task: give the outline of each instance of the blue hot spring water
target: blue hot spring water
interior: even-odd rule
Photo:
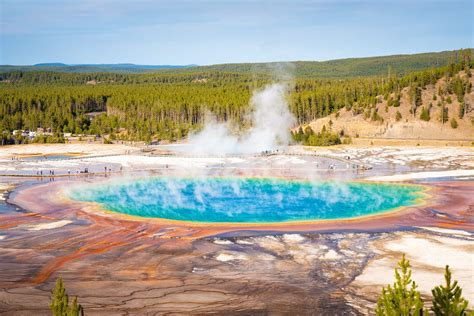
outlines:
[[[122,182],[109,182],[75,188],[69,194],[71,198],[82,201],[97,202],[105,209],[120,213],[144,217],[198,222],[269,223],[310,220],[350,218],[383,212],[403,206],[413,205],[421,195],[422,187],[414,185],[389,184],[354,182],[315,182],[268,178],[157,178],[153,177]]]

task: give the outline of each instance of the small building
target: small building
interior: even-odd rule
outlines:
[[[96,117],[102,114],[106,114],[108,112],[102,111],[98,112],[93,112],[85,113],[85,116],[91,121]]]

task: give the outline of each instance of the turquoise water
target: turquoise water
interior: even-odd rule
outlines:
[[[313,182],[265,178],[146,178],[122,182],[104,183],[77,188],[70,192],[70,197],[77,200],[100,203],[103,208],[117,212],[137,216],[201,222],[268,223],[309,220],[350,218],[382,212],[402,206],[414,205],[422,190],[421,186],[352,182]]]

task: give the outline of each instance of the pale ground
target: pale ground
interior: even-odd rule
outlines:
[[[390,164],[400,166],[415,165],[419,169],[448,169],[452,170],[454,166],[466,169],[474,169],[474,146],[468,147],[433,147],[429,146],[425,147],[419,146],[352,146],[342,146],[318,148],[305,147],[320,154],[326,154],[336,156],[343,158],[349,156],[353,159],[359,159],[365,163],[375,165]]]
[[[61,220],[59,221],[47,223],[43,223],[35,225],[29,225],[25,228],[28,230],[33,231],[48,230],[62,227],[71,223],[73,222],[69,220]]]
[[[246,167],[247,165],[277,168],[285,168],[289,166],[306,168],[309,161],[307,157],[282,155],[266,157],[238,156],[233,157],[173,156],[163,156],[140,152],[140,148],[121,145],[83,144],[37,144],[33,145],[5,146],[0,148],[0,174],[9,173],[24,170],[37,170],[60,169],[64,170],[69,169],[73,172],[78,169],[89,167],[90,171],[103,171],[105,166],[116,171],[121,167],[125,169],[142,169],[170,167],[193,169],[220,166]],[[375,166],[384,166],[384,168],[393,168],[392,172],[399,173],[427,171],[456,171],[456,176],[471,175],[474,168],[474,146],[468,147],[448,147],[356,146],[316,147],[291,146],[285,152],[298,154],[311,152],[320,155],[338,158],[342,160],[349,156],[347,163],[355,162]],[[28,160],[12,161],[10,157],[19,156],[59,154],[68,153],[82,154],[73,159],[55,160]],[[405,180],[408,178],[401,178],[397,181]],[[425,174],[422,178],[430,174]],[[321,166],[312,166],[316,168]]]
[[[328,265],[329,269],[323,270],[324,276],[334,278],[350,269],[348,265],[358,263],[364,265],[364,261],[368,260],[363,270],[343,290],[349,293],[346,298],[348,302],[355,301],[354,307],[364,314],[374,307],[376,299],[380,294],[381,287],[394,282],[394,270],[403,253],[410,262],[412,269],[412,278],[418,284],[418,288],[425,300],[426,304],[430,305],[431,288],[444,283],[444,266],[449,265],[455,279],[463,289],[463,297],[474,303],[474,233],[453,229],[426,228],[421,227],[417,230],[406,232],[383,233],[375,237],[368,234],[350,233],[328,235],[332,242],[328,244],[313,242],[311,235],[289,234],[278,236],[243,237],[230,240],[217,238],[212,242],[225,247],[214,254],[214,260],[233,266],[233,271],[258,269],[265,273],[265,266],[272,266],[275,271],[292,268],[296,270],[302,267]],[[281,258],[289,258],[289,262],[283,263]]]
[[[405,174],[386,176],[379,176],[369,177],[365,180],[374,181],[379,181],[398,182],[419,179],[441,178],[445,177],[474,176],[474,169],[467,169],[465,170],[452,170],[448,171],[428,172],[409,173]]]
[[[70,144],[36,144],[20,145],[4,146],[0,147],[0,158],[11,158],[11,156],[30,155],[38,155],[65,154],[70,153],[86,155],[101,155],[120,154],[124,154],[126,150],[139,150],[138,148],[129,146],[116,144],[112,145],[107,145],[96,143],[74,143]]]
[[[377,255],[366,267],[364,271],[351,283],[351,287],[359,288],[368,298],[372,295],[378,296],[380,287],[394,283],[394,275],[393,271],[404,252],[410,262],[413,272],[412,279],[416,281],[422,294],[430,297],[432,288],[444,283],[444,266],[449,264],[454,279],[458,281],[463,290],[464,297],[471,302],[474,302],[474,234],[463,231],[435,229],[437,234],[424,235],[417,232],[398,232],[389,238],[373,243],[372,246]]]

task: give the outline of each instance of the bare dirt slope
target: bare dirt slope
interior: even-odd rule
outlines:
[[[443,99],[438,94],[438,88],[446,86],[446,81],[444,77],[434,85],[428,85],[422,92],[422,106],[418,107],[415,116],[411,112],[411,104],[409,93],[409,88],[404,88],[401,93],[400,107],[387,107],[387,100],[379,96],[380,101],[376,106],[378,113],[384,120],[374,121],[369,117],[365,117],[363,113],[355,115],[351,110],[342,109],[337,113],[315,120],[308,124],[314,131],[318,132],[322,129],[323,125],[335,132],[343,130],[345,134],[351,137],[372,138],[430,139],[437,140],[474,140],[474,90],[465,95],[464,99],[470,110],[466,112],[463,118],[459,119],[459,103],[455,94],[448,94],[444,96],[445,103],[448,110],[448,121],[443,124],[440,120],[441,108],[437,103]],[[424,121],[419,118],[423,107],[429,108],[431,102],[430,121]],[[454,117],[458,124],[458,128],[452,128],[450,122]],[[396,117],[397,110],[401,115],[401,119],[397,122]],[[474,75],[468,79],[474,86]],[[461,78],[466,78],[465,73],[460,73]],[[436,100],[433,99],[436,94]]]

